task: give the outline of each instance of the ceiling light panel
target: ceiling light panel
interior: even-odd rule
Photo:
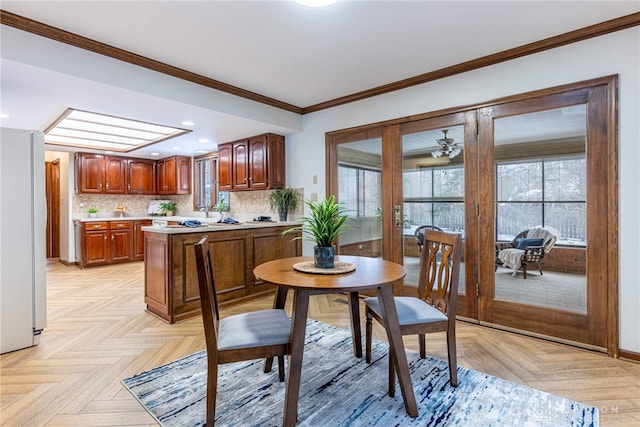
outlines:
[[[45,131],[45,143],[55,145],[62,145],[80,148],[105,149],[121,152],[127,152],[191,132],[191,130],[177,128],[149,123],[73,109],[69,109],[50,126]]]

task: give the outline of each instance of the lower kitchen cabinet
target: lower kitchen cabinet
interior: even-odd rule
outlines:
[[[102,265],[121,262],[128,262],[132,260],[133,238],[133,226],[132,221],[99,221],[87,222],[75,221],[76,245],[76,263],[83,267]]]
[[[280,233],[291,226],[275,226],[246,229],[175,233],[166,233],[161,230],[145,232],[145,300],[147,311],[170,323],[174,323],[198,315],[201,310],[200,306],[194,245],[204,236],[208,237],[210,251],[212,259],[218,302],[222,304],[235,302],[269,292],[275,289],[272,285],[255,279],[253,272],[254,266],[270,260],[301,255],[302,247],[300,240],[293,240],[291,236],[283,237]]]
[[[131,257],[132,261],[140,261],[144,260],[145,251],[144,232],[142,231],[142,227],[152,225],[152,220],[134,220],[133,223],[134,230],[133,233],[133,238],[132,255]]]

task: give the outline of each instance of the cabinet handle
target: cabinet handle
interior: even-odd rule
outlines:
[[[111,240],[114,241],[114,236],[113,237],[112,235]]]
[[[107,236],[105,234],[104,239],[105,240],[107,240]]]
[[[106,186],[107,191],[109,188],[109,184],[107,181]]]
[[[131,190],[131,186],[130,183],[128,186],[128,190]]]
[[[93,225],[93,228],[96,229],[100,227],[99,225]]]

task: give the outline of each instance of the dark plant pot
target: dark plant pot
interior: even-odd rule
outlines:
[[[286,208],[280,208],[278,209],[279,217],[279,221],[284,222],[286,222],[287,221],[288,211]]]
[[[328,247],[324,247],[314,246],[314,267],[319,268],[334,268],[335,246]]]

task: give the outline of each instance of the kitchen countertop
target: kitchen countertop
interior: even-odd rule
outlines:
[[[202,218],[197,218],[203,225],[196,227],[191,227],[176,225],[159,226],[155,225],[142,227],[141,230],[147,232],[153,232],[163,234],[179,234],[205,232],[218,231],[226,231],[244,229],[250,229],[274,227],[292,227],[299,226],[303,223],[297,222],[257,222],[251,221],[245,222],[241,222],[237,224],[229,224],[217,223],[215,219],[208,219],[208,221]],[[195,218],[182,218],[177,221],[183,221]],[[175,219],[170,220],[175,222]]]

